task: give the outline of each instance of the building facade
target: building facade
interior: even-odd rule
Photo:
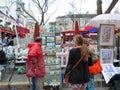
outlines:
[[[78,23],[80,27],[80,28],[85,27],[85,24],[92,18],[96,16],[96,14],[72,14],[74,15],[69,15],[57,17],[56,20],[56,26],[58,31],[65,30],[70,30],[74,29],[74,25],[75,21],[78,21]]]

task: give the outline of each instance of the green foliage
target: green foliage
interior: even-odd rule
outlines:
[[[17,73],[20,74],[25,74],[25,67],[21,66],[17,69]]]

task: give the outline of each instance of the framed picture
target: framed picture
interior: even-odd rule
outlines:
[[[47,43],[53,43],[54,42],[55,44],[55,37],[49,36],[47,36]]]
[[[45,45],[46,43],[46,37],[42,37],[42,44]]]
[[[100,60],[101,64],[104,64],[113,63],[114,53],[113,54],[113,49],[100,49],[100,54],[101,62]]]
[[[56,36],[55,40],[56,38],[56,44],[61,44],[61,36]]]
[[[100,42],[100,46],[113,46],[114,35],[115,25],[111,24],[101,24],[100,27],[99,36]]]

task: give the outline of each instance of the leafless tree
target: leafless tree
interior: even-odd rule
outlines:
[[[80,14],[81,12],[82,7],[81,9],[83,2],[87,1],[85,0],[80,0],[79,6],[81,7],[77,7],[76,5],[78,2],[77,0],[75,3],[75,0],[71,0],[69,1],[68,2],[69,6],[70,4],[71,9],[68,13],[67,16],[70,17],[70,18],[73,24],[72,27],[73,29],[74,27],[75,15],[74,17],[75,13]],[[79,22],[78,22],[79,24],[81,23]]]
[[[32,3],[36,8],[39,14],[40,14],[41,20],[39,21],[33,16],[28,12],[27,11],[25,8],[24,9],[22,5],[24,5],[20,3],[22,10],[28,15],[35,21],[39,23],[39,26],[44,25],[48,22],[49,18],[56,12],[57,8],[56,9],[53,13],[52,11],[51,13],[48,17],[46,21],[45,20],[46,16],[45,18],[45,14],[48,12],[48,8],[57,0],[31,0]]]
[[[119,0],[112,0],[111,4],[109,6],[105,12],[106,13],[110,13],[115,6]],[[102,14],[103,13],[102,10],[102,0],[97,0],[97,14]]]

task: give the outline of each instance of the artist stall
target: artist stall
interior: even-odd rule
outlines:
[[[106,84],[112,84],[112,88],[116,89],[114,90],[119,90],[120,82],[119,84],[120,78],[120,67],[119,62],[120,64],[119,50],[120,42],[118,33],[116,36],[115,31],[115,30],[119,30],[116,32],[119,33],[120,25],[119,26],[120,20],[120,15],[118,14],[102,14],[100,15],[99,15],[90,20],[87,25],[94,26],[94,27],[98,27],[99,29],[99,55],[101,60],[101,64],[103,68],[102,74],[105,80]],[[117,65],[114,63],[118,63]]]

